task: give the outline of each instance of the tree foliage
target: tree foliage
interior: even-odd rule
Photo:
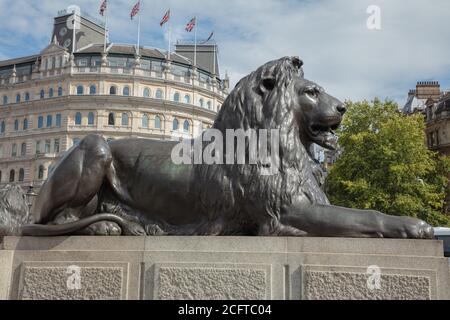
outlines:
[[[327,192],[331,202],[336,205],[365,209],[374,209],[389,214],[416,217],[422,219],[435,226],[442,226],[449,225],[449,218],[442,212],[448,180],[447,179],[450,168],[450,160],[428,150],[425,145],[424,122],[423,116],[418,114],[406,116],[399,112],[397,104],[391,101],[382,102],[376,98],[373,102],[345,102],[348,110],[339,133],[339,142],[342,149],[342,153],[337,162],[330,171],[327,181]]]

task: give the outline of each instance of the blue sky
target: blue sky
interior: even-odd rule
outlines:
[[[408,89],[414,88],[416,81],[439,80],[443,89],[450,89],[450,28],[448,24],[449,0],[412,0],[408,1],[392,0],[230,0],[144,0],[141,14],[142,24],[141,44],[153,47],[167,48],[167,34],[159,26],[159,22],[165,11],[171,7],[174,39],[190,39],[194,36],[184,31],[184,26],[194,14],[199,20],[198,39],[206,38],[213,29],[219,46],[219,56],[222,76],[226,69],[234,83],[266,61],[289,55],[298,55],[305,61],[305,77],[318,83],[342,100],[346,99],[359,100],[377,97],[394,99],[400,103],[404,103]],[[101,0],[0,0],[0,59],[12,58],[37,53],[49,43],[53,25],[53,18],[58,11],[72,4],[78,5],[83,10],[100,19],[98,12]],[[131,22],[129,16],[132,7],[137,0],[110,0],[109,15],[111,41],[119,43],[136,43],[136,22]],[[369,30],[365,24],[370,15],[366,12],[368,5],[377,5],[381,11],[381,30]]]

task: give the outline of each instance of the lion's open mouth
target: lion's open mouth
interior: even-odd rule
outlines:
[[[311,141],[323,147],[328,149],[335,150],[337,146],[337,137],[334,131],[340,126],[341,119],[332,119],[335,121],[330,121],[330,124],[320,124],[316,123],[311,125],[309,128],[309,134]]]
[[[310,126],[310,130],[312,134],[312,135],[316,136],[320,134],[326,133],[330,133],[334,134],[334,131],[338,128],[340,123],[337,123],[330,126],[326,126],[318,124],[314,124]]]

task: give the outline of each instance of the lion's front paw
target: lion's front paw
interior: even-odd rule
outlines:
[[[145,226],[146,231],[147,235],[152,236],[156,236],[167,235],[167,234],[161,227],[156,224],[149,224]]]
[[[130,221],[128,222],[127,222],[125,227],[124,228],[123,233],[124,235],[133,236],[145,236],[147,235],[145,230],[143,226],[138,223]]]
[[[79,234],[85,235],[106,236],[119,236],[122,234],[122,230],[118,224],[114,222],[106,221],[102,221],[93,224],[88,227],[80,232]]]
[[[432,239],[434,236],[434,230],[432,226],[421,220],[409,217],[399,217],[402,219],[402,223],[399,229],[402,238],[419,239]]]

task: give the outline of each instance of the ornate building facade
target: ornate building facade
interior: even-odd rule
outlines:
[[[214,71],[193,66],[191,60],[175,52],[168,58],[166,52],[153,48],[141,47],[139,51],[132,45],[108,44],[105,51],[103,44],[90,43],[72,51],[72,44],[66,39],[68,31],[65,26],[71,15],[64,12],[56,17],[52,43],[38,54],[0,62],[0,184],[17,183],[25,187],[32,185],[38,188],[48,175],[53,163],[86,135],[92,133],[103,135],[107,140],[127,137],[175,140],[186,137],[195,137],[211,125],[227,94],[229,81],[218,78],[218,66],[214,65]],[[82,17],[82,23],[86,28],[81,37],[74,36],[78,43],[86,44],[92,25],[97,27],[93,39],[102,31],[97,23],[88,17]]]
[[[415,90],[410,90],[407,102],[402,111],[407,114],[411,114],[419,112],[425,116],[425,128],[426,144],[429,149],[437,152],[442,155],[450,157],[450,92],[441,91],[439,82],[435,81],[427,81],[423,82],[418,82]],[[450,212],[450,183],[449,183],[446,201],[445,212]],[[449,174],[449,180],[450,182],[450,172]]]

